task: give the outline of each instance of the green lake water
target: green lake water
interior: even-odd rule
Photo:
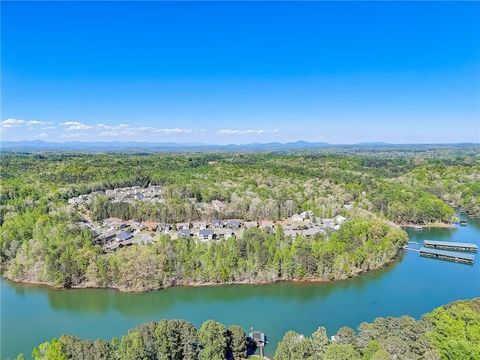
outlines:
[[[215,319],[227,325],[240,324],[246,331],[252,326],[265,332],[270,342],[266,349],[267,354],[272,354],[278,342],[286,331],[294,330],[308,335],[319,326],[325,326],[331,336],[343,325],[355,328],[363,321],[371,321],[380,316],[392,316],[409,315],[416,318],[438,306],[455,300],[480,297],[480,254],[476,254],[476,263],[472,266],[422,258],[416,252],[402,252],[397,262],[386,268],[350,280],[327,283],[300,284],[296,283],[281,283],[269,285],[237,285],[188,288],[176,288],[140,294],[132,294],[100,289],[52,290],[47,287],[16,284],[1,279],[1,359],[14,358],[19,353],[30,354],[32,348],[42,342],[64,334],[70,334],[92,339],[97,338],[109,339],[126,333],[128,329],[142,323],[154,320],[178,318],[187,320],[198,326],[207,319]],[[468,226],[445,229],[408,230],[411,241],[421,241],[425,239],[467,242],[480,244],[480,220],[468,219]]]

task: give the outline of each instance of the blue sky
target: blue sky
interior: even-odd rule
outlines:
[[[1,140],[92,141],[155,141],[198,142],[215,144],[305,140],[338,143],[381,141],[396,143],[440,142],[480,142],[480,3],[404,3],[356,2],[255,3],[75,2],[2,2],[1,25]]]

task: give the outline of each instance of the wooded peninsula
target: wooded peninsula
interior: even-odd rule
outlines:
[[[0,205],[0,257],[3,276],[16,281],[47,284],[58,287],[109,287],[129,291],[146,291],[178,285],[192,285],[289,281],[328,281],[348,278],[383,266],[393,261],[408,238],[402,225],[431,226],[449,226],[457,221],[454,208],[460,208],[473,216],[480,216],[480,164],[478,146],[453,146],[437,148],[374,150],[343,149],[288,152],[144,153],[71,153],[65,152],[1,153],[2,163]]]

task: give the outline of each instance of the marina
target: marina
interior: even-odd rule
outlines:
[[[475,260],[475,256],[470,254],[478,252],[478,245],[471,243],[441,241],[429,240],[425,240],[422,242],[408,241],[408,244],[403,247],[404,250],[418,253],[422,257],[426,257],[436,259],[456,262],[466,264],[473,264]],[[423,245],[419,248],[417,245]]]
[[[30,354],[33,347],[45,341],[67,334],[93,339],[99,338],[106,339],[124,334],[130,329],[142,323],[164,319],[185,319],[200,327],[204,320],[213,319],[228,325],[238,324],[248,333],[251,326],[266,334],[269,344],[264,348],[265,356],[272,357],[278,343],[289,329],[309,336],[320,326],[326,326],[329,336],[333,336],[341,326],[356,328],[363,321],[372,321],[379,316],[395,316],[408,315],[418,318],[435,307],[455,300],[478,297],[480,293],[480,283],[478,279],[480,262],[462,266],[452,261],[430,261],[428,257],[419,256],[418,252],[425,239],[432,239],[480,244],[480,219],[469,219],[467,227],[443,228],[425,228],[420,231],[410,228],[406,229],[409,236],[409,246],[416,247],[417,251],[402,251],[397,262],[380,270],[347,280],[322,283],[285,283],[253,285],[234,285],[195,287],[180,287],[144,293],[124,293],[109,289],[84,289],[58,290],[42,286],[12,283],[4,279],[0,280],[2,308],[2,334],[0,352],[0,359],[14,359],[18,353]],[[404,301],[406,291],[413,296],[414,301]],[[363,311],[358,312],[359,303]]]
[[[443,250],[455,251],[474,252],[478,252],[478,246],[475,244],[469,243],[451,242],[443,241],[425,240],[424,242],[424,246],[428,248],[438,249]]]
[[[419,249],[420,256],[432,258],[437,259],[450,261],[468,264],[473,264],[475,258],[473,255],[460,253],[456,252],[436,249],[432,248],[423,247]]]

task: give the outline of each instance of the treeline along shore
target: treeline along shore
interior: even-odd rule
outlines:
[[[57,287],[109,287],[127,291],[145,291],[180,285],[243,283],[259,283],[291,280],[322,281],[345,279],[383,266],[394,260],[407,238],[406,233],[396,224],[453,224],[457,222],[454,207],[460,207],[473,216],[480,215],[480,166],[478,156],[468,147],[382,151],[267,153],[97,154],[55,152],[31,153],[1,153],[2,168],[0,202],[0,257],[3,276],[16,281],[46,284]]]
[[[371,323],[362,322],[356,330],[346,327],[341,327],[334,336],[328,336],[325,327],[320,327],[309,337],[291,330],[286,333],[274,352],[273,360],[376,360],[380,359],[475,360],[480,358],[480,299],[455,302],[435,309],[418,320],[408,316],[380,318]],[[120,338],[114,338],[110,341],[98,340],[83,340],[74,336],[65,335],[44,343],[33,349],[32,356],[35,360],[157,360],[163,359],[206,360],[222,360],[227,359],[238,360],[251,358],[256,349],[255,336],[249,337],[241,327],[235,325],[228,327],[213,320],[206,321],[198,329],[189,322],[182,320],[164,320],[157,322],[151,322],[136,327]],[[19,355],[16,360],[25,359],[24,355]]]

